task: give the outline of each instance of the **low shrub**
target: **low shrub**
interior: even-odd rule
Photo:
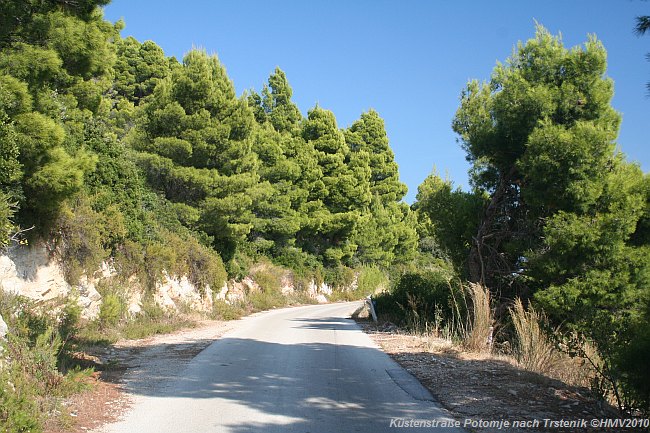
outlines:
[[[255,311],[261,311],[286,306],[288,302],[287,298],[278,290],[261,290],[259,291],[252,292],[248,295],[248,299],[252,307]]]
[[[375,298],[377,313],[385,320],[389,320],[406,327],[416,330],[433,327],[438,328],[449,325],[455,319],[454,300],[460,298],[460,289],[443,273],[435,271],[416,271],[403,274],[390,291],[382,293]]]
[[[309,305],[318,304],[318,300],[309,295],[306,291],[299,290],[295,290],[294,292],[286,295],[288,305]]]
[[[364,266],[356,269],[352,269],[343,267],[336,268],[329,272],[329,278],[334,292],[330,295],[329,300],[334,302],[339,301],[351,301],[364,298],[388,286],[388,277],[380,269],[370,266]]]
[[[327,297],[330,302],[343,302],[352,301],[356,299],[351,291],[337,289],[333,289],[331,294]]]
[[[235,304],[228,303],[223,300],[219,299],[214,301],[213,306],[212,317],[216,319],[227,320],[236,320],[247,314],[247,310],[244,304],[240,303],[233,303]]]
[[[114,343],[122,338],[131,339],[139,339],[158,334],[170,333],[183,328],[193,327],[197,324],[185,315],[172,311],[165,310],[156,303],[151,296],[147,297],[143,303],[141,312],[132,317],[128,317],[124,314],[125,304],[121,297],[110,293],[104,296],[98,319],[87,324],[79,332],[76,342],[81,345],[108,345]]]
[[[190,282],[200,289],[210,288],[216,290],[223,286],[227,278],[227,272],[222,260],[218,253],[202,244],[194,237],[188,234],[182,236],[162,228],[158,228],[155,239],[145,243],[138,243],[128,240],[116,248],[114,264],[121,278],[125,280],[136,274],[149,290],[153,291],[157,282],[162,280],[165,272],[171,275],[186,275]]]
[[[67,204],[62,207],[55,225],[57,232],[54,236],[57,253],[67,281],[71,284],[76,284],[84,273],[98,268],[101,261],[107,258],[109,254],[104,247],[104,239],[103,235],[105,231],[102,215],[94,211],[85,198],[81,197],[71,208]]]
[[[0,191],[0,252],[9,245],[11,235],[15,228],[14,227],[13,221],[15,210],[15,204],[13,204],[10,196],[2,191]]]
[[[333,290],[337,290],[342,291],[351,289],[355,281],[356,274],[355,270],[342,265],[334,268],[326,268],[325,270],[324,281],[331,286]]]
[[[60,403],[60,397],[65,397],[86,387],[85,379],[90,372],[71,368],[66,375],[60,370],[61,360],[66,350],[62,336],[70,336],[76,328],[76,310],[68,306],[64,307],[62,315],[49,315],[38,309],[36,305],[26,299],[0,292],[0,314],[5,320],[9,329],[5,340],[0,340],[0,351],[2,355],[0,362],[0,431],[10,433],[41,432],[46,421],[51,422],[51,414],[60,414],[54,416],[54,422],[61,423],[66,414],[66,409]]]
[[[110,293],[103,296],[101,305],[100,307],[98,320],[104,327],[116,325],[122,317],[124,306],[122,300],[117,294]]]
[[[389,280],[385,273],[376,267],[365,266],[360,269],[358,274],[356,291],[358,299],[371,295],[388,287]]]
[[[114,265],[120,276],[124,279],[143,273],[145,268],[145,249],[142,244],[127,239],[124,243],[117,247],[114,257]]]
[[[315,281],[317,285],[323,283],[323,266],[314,255],[307,253],[296,247],[283,247],[274,252],[272,259],[274,264],[290,269],[293,273],[294,287],[298,290],[306,290],[310,282]]]
[[[152,335],[170,333],[180,329],[197,326],[195,322],[172,311],[166,310],[160,306],[152,299],[148,298],[143,302],[142,311],[133,318],[122,325],[121,330],[122,335],[128,339],[138,339],[147,337]]]
[[[99,311],[98,321],[102,328],[116,327],[125,318],[127,311],[127,303],[123,286],[117,278],[101,280],[97,285],[97,291],[102,295],[102,300]]]
[[[254,266],[251,270],[251,276],[255,282],[259,285],[263,292],[280,292],[282,287],[283,278],[287,272],[282,268],[267,262],[263,262]]]
[[[68,342],[75,338],[80,328],[82,308],[78,303],[75,295],[70,296],[65,304],[61,313],[59,328],[59,333],[64,343]]]
[[[627,406],[636,408],[642,413],[647,416],[650,412],[650,375],[648,372],[648,361],[650,358],[650,322],[647,321],[635,330],[636,334],[634,340],[624,347],[618,355],[616,365],[621,370],[621,386],[624,392]]]

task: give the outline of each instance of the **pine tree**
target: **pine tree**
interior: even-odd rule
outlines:
[[[371,194],[379,196],[383,203],[396,202],[402,200],[407,191],[406,185],[399,181],[398,167],[394,159],[394,153],[390,148],[383,120],[376,111],[372,110],[362,114],[360,119],[353,123],[351,127],[346,131],[345,138],[351,150],[358,153],[364,152],[369,155],[369,166],[371,171],[370,180],[370,186]]]
[[[226,260],[232,259],[252,228],[252,198],[259,179],[257,172],[259,161],[252,148],[253,115],[245,100],[236,98],[234,87],[216,56],[208,56],[204,51],[194,50],[185,55],[182,68],[173,68],[171,76],[161,80],[155,89],[151,102],[143,107],[145,117],[143,122],[130,136],[131,144],[143,153],[140,160],[152,185],[165,192],[166,197],[173,202],[183,203],[199,210],[198,227],[214,238],[215,246]]]
[[[559,38],[539,26],[535,38],[519,46],[507,63],[496,66],[489,84],[470,83],[461,98],[461,105],[454,120],[454,128],[460,135],[469,160],[475,163],[475,184],[490,193],[490,199],[474,239],[470,260],[471,276],[506,295],[532,295],[554,322],[596,343],[608,377],[617,385],[616,367],[622,353],[626,353],[635,335],[641,334],[638,322],[648,298],[650,259],[650,247],[642,234],[647,198],[646,179],[638,166],[627,163],[615,147],[621,116],[612,108],[613,84],[606,76],[606,53],[601,43],[591,36],[583,48],[566,49]]]
[[[34,225],[42,232],[52,224],[64,201],[78,193],[84,185],[84,178],[94,170],[96,158],[85,146],[85,131],[92,118],[108,111],[108,103],[104,96],[111,84],[109,74],[115,59],[114,48],[110,41],[117,36],[121,24],[112,25],[102,19],[101,12],[95,7],[103,2],[85,1],[69,5],[47,2],[4,2],[2,19],[10,20],[0,33],[0,45],[2,49],[0,60],[0,93],[3,129],[13,137],[6,145],[17,151],[16,159],[20,164],[20,173],[10,174],[12,195],[19,203],[18,223],[25,225]]]
[[[117,94],[136,106],[140,105],[144,99],[151,95],[159,81],[170,75],[171,71],[170,64],[162,49],[152,41],[146,41],[141,44],[132,36],[116,41],[117,59],[114,67],[115,77],[115,90]]]
[[[274,128],[279,132],[293,132],[302,118],[299,109],[291,100],[293,92],[289,84],[285,74],[280,68],[276,68],[274,72],[268,79],[268,86],[265,86],[262,92],[262,106]]]
[[[354,242],[359,246],[354,259],[366,264],[374,264],[387,268],[395,262],[406,262],[413,257],[416,244],[414,226],[408,220],[409,211],[407,206],[401,201],[406,193],[406,186],[399,179],[398,168],[386,134],[383,120],[376,111],[370,110],[345,131],[345,139],[350,151],[349,166],[356,174],[358,189],[365,190],[364,196],[372,196],[372,203],[368,206],[367,201],[359,201],[358,209],[361,213],[358,229],[354,237]]]
[[[513,279],[523,264],[519,262],[527,249],[537,247],[530,243],[531,239],[540,239],[540,218],[546,218],[561,210],[571,211],[589,207],[602,192],[603,183],[593,177],[608,170],[613,160],[614,143],[620,119],[609,103],[612,93],[612,81],[603,77],[607,58],[601,44],[592,37],[582,49],[566,50],[560,41],[539,26],[536,38],[520,45],[514,55],[505,65],[499,64],[494,70],[490,84],[480,85],[475,81],[469,83],[461,98],[461,105],[453,122],[454,130],[460,135],[469,160],[474,163],[474,180],[476,187],[490,192],[490,202],[475,236],[469,261],[472,280],[487,282],[489,286],[505,288],[514,283]],[[550,187],[554,194],[547,194]]]
[[[358,180],[345,162],[350,153],[342,132],[338,129],[334,115],[329,111],[317,107],[309,111],[307,122],[303,123],[302,138],[315,150],[316,160],[322,177],[318,186],[310,191],[309,201],[313,204],[309,216],[309,225],[301,234],[303,248],[321,257],[329,264],[334,265],[347,262],[352,256],[357,247],[351,242],[359,215],[358,208],[369,203],[370,197],[363,194],[364,190],[358,190]]]

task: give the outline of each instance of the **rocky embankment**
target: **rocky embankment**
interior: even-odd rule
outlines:
[[[94,272],[83,275],[75,285],[68,284],[64,276],[63,267],[46,245],[41,244],[29,247],[15,247],[0,256],[0,289],[10,293],[23,296],[38,302],[52,302],[74,296],[82,309],[82,317],[91,320],[98,317],[102,300],[98,287],[102,281],[109,280],[117,276],[117,272],[110,261],[105,261]],[[246,277],[240,281],[229,280],[221,287],[216,289],[208,287],[202,288],[197,287],[184,275],[173,275],[163,272],[162,280],[156,283],[153,298],[161,307],[172,310],[189,307],[193,311],[210,312],[214,302],[218,300],[233,303],[243,300],[246,294],[261,290],[260,286],[250,277]],[[124,288],[124,294],[127,299],[128,311],[132,316],[141,311],[145,290],[135,276],[131,277]],[[313,280],[306,290],[311,297],[319,302],[327,302],[326,296],[332,293],[331,289],[326,283],[316,284]],[[292,275],[288,270],[282,279],[282,293],[289,294],[295,290]]]

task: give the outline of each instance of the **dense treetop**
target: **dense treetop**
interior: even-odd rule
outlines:
[[[429,178],[421,187],[416,208],[432,222],[432,230],[441,245],[455,258],[458,254],[449,236],[466,243],[467,271],[470,280],[484,283],[506,302],[516,296],[529,299],[541,306],[555,324],[596,344],[604,362],[602,368],[609,382],[623,385],[628,399],[642,405],[650,401],[647,377],[641,373],[640,356],[648,353],[648,307],[650,280],[650,245],[648,241],[648,177],[637,165],[628,163],[615,146],[621,117],[611,106],[613,83],[606,75],[606,50],[596,38],[591,36],[583,46],[567,50],[559,39],[539,25],[535,38],[518,45],[512,57],[495,68],[488,83],[471,81],[461,95],[461,103],[453,122],[473,169],[474,196],[488,198],[478,221],[469,217],[451,224],[448,215],[464,216],[474,199],[461,192],[454,192],[437,178]],[[638,339],[643,349],[630,347]],[[467,227],[474,229],[470,240],[467,236]]]
[[[397,239],[416,236],[408,208],[401,202],[406,190],[400,181],[381,118],[372,109],[349,129],[340,129],[332,112],[315,106],[305,119],[291,99],[293,91],[283,70],[275,69],[259,94],[253,90],[239,97],[219,58],[193,48],[180,62],[167,56],[154,42],[121,37],[122,22],[114,25],[104,21],[99,7],[107,2],[6,2],[0,5],[3,11],[0,66],[0,129],[1,143],[3,240],[11,230],[11,223],[24,228],[34,226],[42,236],[57,230],[66,209],[75,210],[83,201],[102,219],[122,220],[127,231],[118,236],[108,233],[102,242],[107,254],[116,254],[129,239],[146,246],[161,236],[160,229],[145,228],[153,221],[200,240],[223,258],[235,276],[246,262],[261,254],[293,267],[377,265],[387,267],[401,260]],[[153,199],[171,215],[152,215],[149,202]],[[376,218],[391,222],[389,227],[377,226]]]

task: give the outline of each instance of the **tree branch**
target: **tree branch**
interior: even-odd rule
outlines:
[[[643,35],[648,31],[650,30],[650,16],[640,16],[635,18],[637,22],[636,25],[634,29],[634,33],[638,36],[642,36]]]

